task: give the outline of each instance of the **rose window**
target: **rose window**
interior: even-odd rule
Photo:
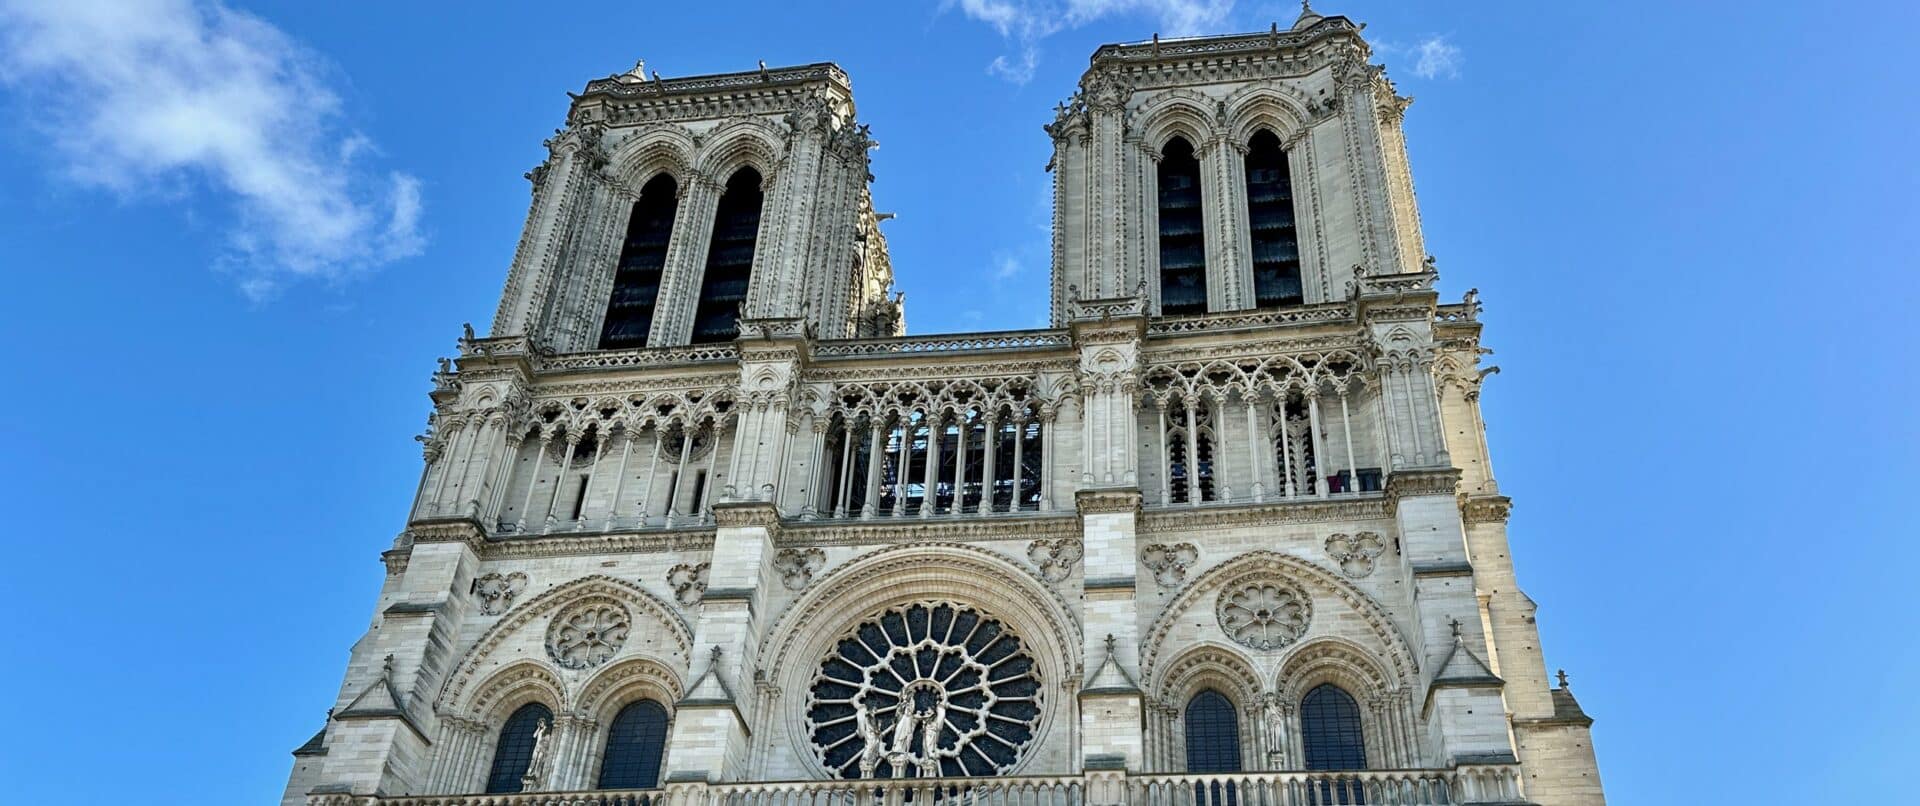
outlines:
[[[1035,662],[1018,637],[1000,621],[964,605],[927,602],[893,608],[864,623],[838,640],[821,665],[810,691],[807,714],[811,740],[825,768],[843,778],[881,778],[991,776],[1009,771],[1037,733],[1042,693]]]
[[[547,648],[554,660],[564,668],[583,669],[604,663],[623,645],[630,629],[630,617],[625,608],[617,603],[604,602],[577,607],[555,618],[549,630]]]
[[[1221,627],[1233,640],[1252,648],[1262,650],[1276,649],[1292,643],[1304,634],[1311,615],[1311,599],[1298,589],[1278,582],[1262,581],[1228,589],[1221,594],[1217,603],[1216,614]]]

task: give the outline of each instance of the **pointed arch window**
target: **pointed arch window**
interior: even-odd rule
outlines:
[[[739,307],[746,300],[759,230],[763,199],[761,174],[752,167],[742,167],[729,178],[718,205],[694,318],[692,343],[730,342],[738,334]]]
[[[676,212],[678,189],[676,180],[663,172],[645,184],[632,209],[609,300],[599,344],[600,349],[621,349],[646,347],[651,327]]]
[[[1213,689],[1206,689],[1190,698],[1185,711],[1184,726],[1186,745],[1186,773],[1242,772],[1238,721],[1234,705],[1226,696]]]
[[[511,714],[501,729],[485,789],[486,794],[522,792],[523,780],[532,759],[536,732],[543,723],[551,727],[553,716],[551,710],[542,703],[525,704]]]
[[[609,730],[598,783],[599,789],[651,789],[657,786],[667,734],[668,714],[664,706],[652,700],[644,699],[626,705],[616,716]]]
[[[1362,770],[1368,768],[1359,706],[1350,694],[1334,684],[1326,683],[1311,689],[1303,698],[1301,707],[1302,737],[1306,769],[1311,770]]]
[[[1160,314],[1167,315],[1205,313],[1208,308],[1206,274],[1206,261],[1200,169],[1191,145],[1184,138],[1175,137],[1164,146],[1158,166],[1159,253],[1160,263]]]
[[[1212,408],[1200,402],[1189,402],[1173,415],[1175,420],[1167,427],[1164,454],[1167,458],[1168,502],[1181,504],[1205,502],[1217,500],[1214,472],[1214,425]],[[1191,440],[1189,436],[1188,418],[1190,414],[1193,427]]]
[[[1304,301],[1293,195],[1287,156],[1278,138],[1270,131],[1263,130],[1252,136],[1245,158],[1246,194],[1251,242],[1254,291],[1258,308],[1300,304]]]

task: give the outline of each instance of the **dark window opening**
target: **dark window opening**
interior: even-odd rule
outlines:
[[[761,174],[751,167],[742,167],[730,177],[718,205],[699,296],[695,311],[691,342],[706,343],[731,341],[737,336],[740,308],[747,297],[762,210]]]
[[[1263,307],[1301,304],[1303,297],[1296,219],[1287,156],[1275,134],[1262,130],[1251,139],[1245,159],[1246,191],[1256,306]]]
[[[1201,193],[1200,168],[1186,139],[1176,137],[1165,146],[1158,167],[1159,249],[1160,265],[1160,311],[1162,315],[1206,313],[1207,308],[1206,261]]]
[[[573,503],[571,520],[579,520],[582,515],[588,491],[588,475],[579,475],[579,486],[577,494]]]
[[[1197,694],[1188,703],[1185,714],[1186,773],[1240,772],[1242,768],[1237,718],[1232,702],[1216,690],[1208,689]]]
[[[540,725],[545,724],[551,731],[552,711],[541,703],[530,703],[522,706],[511,715],[501,729],[486,786],[485,793],[516,793],[522,791],[523,780],[531,761],[534,748],[534,736]]]
[[[662,174],[647,182],[633,206],[624,243],[617,265],[599,344],[600,349],[645,348],[652,323],[676,211],[678,185],[670,175]]]
[[[640,700],[624,707],[615,718],[609,730],[598,785],[599,789],[651,789],[657,786],[668,727],[668,714],[663,706],[651,700]]]
[[[702,511],[704,499],[703,495],[707,481],[706,472],[702,470],[696,470],[693,482],[692,497],[689,506],[694,512]]]

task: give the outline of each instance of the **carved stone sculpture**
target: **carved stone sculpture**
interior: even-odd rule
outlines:
[[[1040,573],[1041,577],[1049,582],[1059,582],[1070,576],[1075,566],[1083,557],[1083,546],[1077,538],[1062,538],[1035,540],[1029,545],[1028,556]]]
[[[670,570],[667,579],[675,594],[677,601],[684,606],[692,606],[700,601],[707,587],[710,564],[704,562],[695,564],[679,564]]]
[[[1150,544],[1142,551],[1141,563],[1154,573],[1155,581],[1163,587],[1176,587],[1185,582],[1188,569],[1198,562],[1198,548],[1190,543]]]
[[[1353,534],[1332,534],[1325,540],[1325,549],[1328,555],[1339,567],[1343,575],[1355,579],[1367,577],[1373,572],[1375,565],[1374,559],[1384,551],[1384,542],[1378,533],[1364,531]]]
[[[527,575],[520,572],[513,572],[508,574],[490,573],[480,577],[474,581],[472,589],[480,601],[480,612],[485,615],[499,615],[511,607],[513,601],[525,587],[528,581]]]
[[[553,660],[564,668],[583,669],[599,665],[610,658],[623,646],[631,627],[631,618],[626,608],[619,603],[602,599],[582,602],[556,616],[549,630],[547,649]]]
[[[1235,641],[1251,648],[1262,650],[1278,649],[1294,642],[1304,633],[1311,615],[1311,597],[1290,584],[1277,580],[1259,581],[1222,591],[1216,603],[1216,615],[1222,630]]]

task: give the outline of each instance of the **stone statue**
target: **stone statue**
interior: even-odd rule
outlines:
[[[548,720],[542,719],[537,723],[533,736],[533,743],[527,770],[522,779],[522,791],[538,791],[542,786],[550,760],[551,753],[549,725]]]
[[[855,732],[862,737],[863,743],[860,759],[861,778],[872,778],[882,755],[883,743],[878,731],[873,724],[872,715],[867,706],[864,693],[854,704]]]

